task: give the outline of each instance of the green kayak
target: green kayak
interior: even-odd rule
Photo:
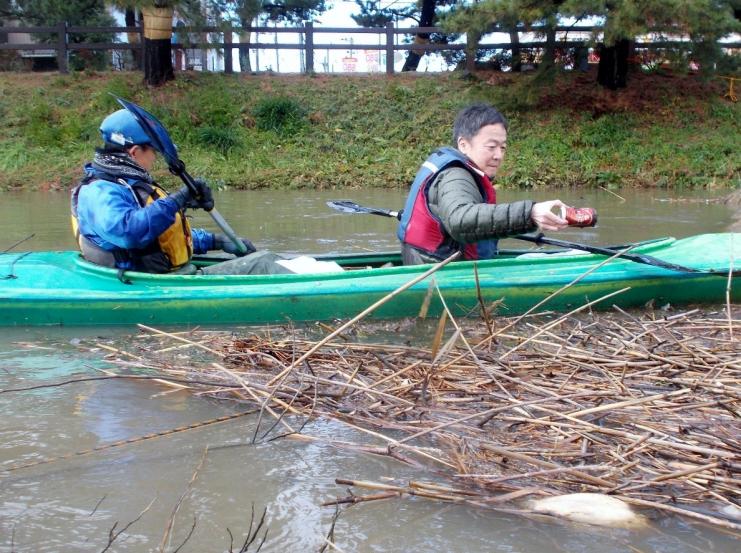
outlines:
[[[399,254],[362,254],[320,257],[341,264],[343,271],[323,274],[289,274],[265,276],[199,275],[155,275],[127,271],[125,284],[114,270],[87,263],[76,251],[8,253],[0,255],[0,325],[226,324],[253,324],[348,319],[426,271],[432,266],[399,266]],[[678,240],[667,238],[640,243],[631,253],[647,254],[665,261],[715,273],[675,271],[622,259],[612,260],[554,297],[541,310],[568,311],[627,287],[623,291],[596,304],[595,308],[640,306],[653,299],[657,305],[692,303],[725,303],[734,258],[741,265],[741,234],[705,234]],[[571,251],[535,254],[508,250],[494,260],[451,263],[387,302],[370,315],[374,318],[396,318],[418,315],[433,277],[452,312],[457,315],[478,314],[479,294],[486,304],[502,299],[497,312],[504,315],[521,313],[605,260],[605,256]],[[735,276],[730,280],[732,301],[741,299],[741,277]],[[428,314],[437,315],[443,308],[437,294],[433,294]],[[208,264],[203,258],[196,263]]]

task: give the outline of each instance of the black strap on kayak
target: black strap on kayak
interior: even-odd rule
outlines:
[[[14,274],[14,267],[17,262],[31,253],[30,251],[21,254],[12,261],[10,265],[10,271],[7,275],[0,277],[0,280],[7,280],[16,279],[19,277]]]
[[[0,253],[7,253],[15,248],[19,245],[32,238],[36,235],[33,233],[18,241],[1,252]]]
[[[712,269],[707,270],[688,267],[664,261],[655,257],[643,254],[629,253],[622,253],[616,256],[635,262],[649,265],[680,272],[710,274],[728,277],[729,271],[725,271]],[[571,249],[583,250],[591,253],[609,256],[615,256],[618,252],[612,249],[584,244],[565,241],[546,237],[541,233],[534,235],[518,235],[510,237],[520,240],[531,242],[537,244],[544,244]],[[731,271],[731,276],[737,276],[741,275],[741,271]]]
[[[125,269],[121,268],[119,268],[117,272],[117,277],[119,281],[126,285],[132,285],[132,283],[129,279],[125,277]]]

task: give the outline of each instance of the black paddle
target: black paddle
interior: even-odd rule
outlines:
[[[185,184],[196,199],[200,199],[198,190],[191,175],[187,173],[185,164],[179,159],[176,148],[164,126],[151,114],[139,106],[133,103],[114,96],[118,103],[132,114],[150,139],[155,150],[159,152],[165,159],[171,173],[179,177]],[[241,253],[246,254],[247,248],[234,231],[216,209],[212,208],[208,211],[214,221]]]
[[[516,235],[508,237],[538,244],[544,244],[571,249],[586,251],[586,252],[613,257],[619,252],[609,248],[600,247],[548,238],[540,234],[536,235]],[[635,262],[650,265],[670,270],[682,272],[713,274],[727,276],[729,271],[709,270],[697,269],[670,263],[648,255],[632,253],[622,253],[616,256]],[[401,211],[395,211],[379,208],[361,206],[349,200],[327,201],[328,206],[340,212],[358,214],[371,214],[401,219]],[[740,271],[734,271],[733,276],[738,275]]]

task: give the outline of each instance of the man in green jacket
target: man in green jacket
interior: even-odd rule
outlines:
[[[397,234],[402,244],[402,256],[405,264],[420,264],[440,261],[460,250],[466,260],[491,258],[497,254],[497,239],[534,230],[555,231],[568,227],[568,222],[552,211],[568,207],[559,200],[536,203],[530,200],[496,204],[496,193],[491,182],[502,163],[507,145],[507,121],[499,111],[487,104],[473,104],[459,112],[454,123],[453,137],[456,148],[444,147],[433,153],[422,165],[416,176],[403,211]]]

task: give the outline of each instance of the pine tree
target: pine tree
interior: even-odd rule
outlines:
[[[392,21],[411,19],[417,22],[419,27],[428,27],[437,25],[438,12],[446,13],[462,4],[462,0],[419,0],[414,5],[391,5],[385,8],[381,7],[379,0],[354,0],[360,8],[360,14],[351,16],[358,25],[369,27],[381,27]],[[414,44],[445,44],[457,38],[458,34],[442,33],[419,33],[414,36]],[[402,71],[416,71],[425,50],[412,48],[408,52]],[[447,61],[456,61],[461,55],[452,55],[443,53]]]
[[[553,63],[552,57],[555,34],[553,27],[560,18],[569,17],[580,19],[597,17],[604,21],[601,37],[594,36],[592,40],[598,47],[600,54],[598,81],[605,86],[617,88],[627,85],[628,62],[636,38],[652,33],[656,39],[673,39],[674,43],[667,45],[667,50],[676,53],[691,49],[692,56],[703,71],[712,71],[715,62],[720,56],[719,39],[741,29],[741,25],[735,15],[739,0],[483,0],[453,14],[443,22],[446,28],[460,32],[471,32],[480,37],[495,25],[511,29],[518,24],[528,27],[538,24],[544,27],[549,46],[543,57],[546,67]]]
[[[598,82],[604,86],[616,89],[627,85],[628,61],[632,56],[635,38],[651,34],[657,40],[672,40],[676,42],[665,49],[667,53],[676,57],[689,51],[693,59],[704,73],[712,72],[715,63],[721,55],[717,40],[741,28],[734,17],[733,6],[738,0],[567,0],[562,7],[563,15],[587,14],[604,18],[603,38],[600,44],[600,63],[598,71]]]
[[[298,24],[311,19],[317,15],[323,13],[327,8],[324,0],[211,0],[212,11],[230,19],[242,29],[239,34],[240,40],[239,58],[241,70],[245,72],[251,71],[251,65],[249,57],[249,46],[251,42],[251,33],[248,29],[259,16],[265,15],[268,21],[277,22],[284,22]]]

